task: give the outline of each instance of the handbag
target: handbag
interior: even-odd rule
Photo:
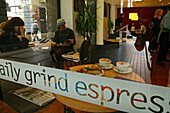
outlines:
[[[149,49],[152,50],[157,50],[158,48],[157,38],[155,37],[153,37],[150,43],[150,45]]]
[[[149,30],[152,30],[154,26],[154,22],[151,22],[149,25]]]
[[[137,38],[134,44],[135,48],[139,51],[142,51],[144,48],[145,43],[145,39],[142,37],[137,37]]]

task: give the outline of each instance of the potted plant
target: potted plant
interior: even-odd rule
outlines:
[[[89,5],[90,4],[85,4],[85,2],[81,9],[79,9],[78,14],[75,21],[76,25],[76,28],[77,32],[81,34],[85,39],[86,36],[88,41],[90,37],[89,38],[89,34],[91,36],[94,31],[95,33],[96,27],[96,18],[95,14],[96,6],[95,8],[96,2],[93,2],[93,3]]]
[[[108,17],[107,26],[108,31],[108,35],[110,35],[111,29],[113,28],[114,24],[110,17]]]

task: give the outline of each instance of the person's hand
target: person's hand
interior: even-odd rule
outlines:
[[[25,37],[25,27],[24,26],[20,26],[20,30],[22,38],[23,37]]]
[[[69,40],[69,44],[73,44],[74,42],[74,40],[72,39],[67,39]]]
[[[74,40],[72,39],[66,39],[68,40],[64,41],[64,45],[69,45],[74,43]]]
[[[157,19],[161,19],[161,16],[160,15],[156,16],[159,18]]]

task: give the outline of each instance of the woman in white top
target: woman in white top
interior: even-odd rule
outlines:
[[[140,22],[140,26],[141,24],[140,28],[140,32],[144,35],[146,32],[146,27],[142,24],[144,23]]]

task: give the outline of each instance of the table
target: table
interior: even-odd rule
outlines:
[[[65,105],[66,105],[72,108],[79,110],[90,112],[113,112],[117,111],[117,110],[109,108],[104,107],[102,106],[96,105],[89,103],[85,102],[70,98],[56,94],[54,94],[57,100],[64,104]],[[107,69],[109,70],[104,70],[104,74],[103,77],[115,78],[114,77],[116,76],[125,78],[140,82],[145,83],[145,82],[140,76],[133,72],[128,74],[126,74],[126,76],[122,74],[116,72],[112,69]],[[76,71],[78,68],[82,68],[86,66],[90,66],[89,67],[93,65],[94,64],[90,64],[86,65],[82,65],[71,67],[70,66],[70,70],[76,72]]]
[[[118,45],[118,47],[119,47],[121,43],[126,42],[126,40],[120,39],[108,39],[104,40],[106,42],[104,43],[110,42]]]

